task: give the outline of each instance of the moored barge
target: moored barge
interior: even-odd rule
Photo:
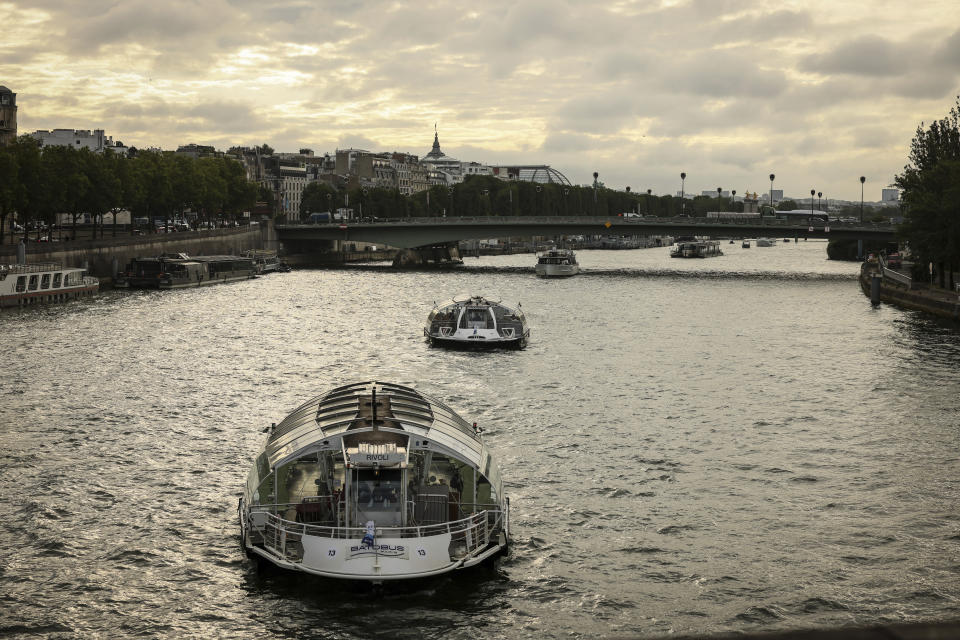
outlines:
[[[344,385],[309,400],[269,430],[268,440],[252,466],[238,507],[243,545],[247,552],[282,568],[326,577],[375,582],[436,576],[476,565],[506,551],[509,537],[509,501],[504,495],[499,469],[478,430],[439,400],[403,385],[371,381]]]
[[[678,241],[671,250],[670,256],[674,258],[705,258],[719,256],[723,255],[719,242],[710,240],[696,240],[692,241]]]
[[[165,254],[152,258],[134,258],[114,280],[114,286],[120,288],[150,288],[169,289],[202,286],[253,278],[257,276],[256,265],[251,258],[235,256],[189,256],[183,253]]]

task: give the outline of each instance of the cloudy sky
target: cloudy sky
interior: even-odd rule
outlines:
[[[17,93],[19,133],[55,128],[100,129],[131,146],[172,148],[190,142],[220,147],[266,143],[283,152],[309,147],[320,153],[347,147],[426,154],[432,145],[435,122],[444,152],[460,159],[492,163],[550,164],[579,184],[589,183],[595,170],[608,187],[669,193],[679,190],[681,170],[687,172],[686,192],[718,188],[766,192],[771,171],[787,195],[804,195],[814,187],[828,198],[860,199],[859,175],[867,175],[866,200],[876,200],[906,162],[910,141],[919,123],[945,117],[960,90],[960,3],[955,0],[620,0],[569,2],[562,0],[367,2],[359,0],[1,0],[0,83]]]

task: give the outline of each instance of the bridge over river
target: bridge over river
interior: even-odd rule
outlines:
[[[757,219],[753,220],[673,217],[669,218],[641,218],[566,216],[532,217],[528,216],[502,217],[482,217],[411,218],[396,220],[376,220],[318,224],[296,224],[276,225],[278,240],[292,253],[306,254],[332,251],[335,241],[382,244],[423,253],[443,247],[452,247],[462,240],[496,238],[573,235],[678,236],[683,235],[721,237],[821,238],[889,242],[894,240],[895,227],[889,224],[824,222],[820,220],[804,221],[772,219]]]

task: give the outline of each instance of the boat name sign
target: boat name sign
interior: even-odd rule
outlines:
[[[355,465],[367,466],[378,465],[383,466],[401,464],[406,461],[406,453],[354,453],[350,452],[350,462]]]
[[[351,560],[356,558],[372,556],[388,557],[405,559],[409,558],[407,547],[403,545],[395,544],[355,544],[349,546],[348,554],[346,559]]]

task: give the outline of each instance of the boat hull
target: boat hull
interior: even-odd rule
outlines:
[[[529,336],[526,335],[514,338],[504,338],[488,339],[484,338],[476,339],[453,337],[427,334],[427,336],[432,346],[436,346],[453,349],[474,350],[493,349],[521,349],[525,347]]]
[[[0,295],[0,308],[25,306],[39,304],[56,303],[93,295],[99,291],[99,283],[70,288],[63,288],[53,291],[48,290]]]
[[[537,264],[535,268],[536,274],[541,277],[569,277],[579,274],[579,265],[544,264]]]
[[[453,533],[443,527],[422,527],[436,531],[436,535],[379,537],[371,544],[358,537],[341,536],[347,529],[314,527],[264,514],[247,512],[242,499],[239,506],[242,544],[247,553],[255,555],[282,569],[315,575],[327,578],[378,583],[431,577],[478,565],[506,553],[508,546],[508,532],[503,528],[491,529],[486,514],[480,514],[464,521],[467,526],[453,528]],[[408,528],[408,533],[417,528]]]

